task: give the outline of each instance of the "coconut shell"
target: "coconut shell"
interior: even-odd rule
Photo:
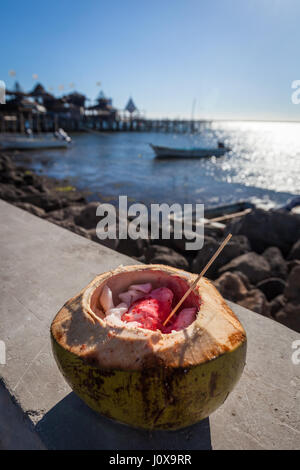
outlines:
[[[181,307],[198,306],[196,320],[185,329],[168,334],[134,327],[112,327],[105,322],[105,314],[98,299],[105,284],[113,291],[114,304],[118,304],[118,294],[125,291],[133,284],[151,282],[153,288],[164,286],[171,288],[175,294],[175,301],[179,300],[195,280],[196,275],[164,265],[139,265],[123,267],[99,275],[85,288],[63,306],[51,324],[51,334],[53,350],[57,363],[67,381],[76,393],[93,409],[107,416],[130,425],[150,429],[176,429],[190,425],[206,417],[223,403],[239,378],[244,368],[246,353],[246,334],[238,319],[209,280],[203,277]]]

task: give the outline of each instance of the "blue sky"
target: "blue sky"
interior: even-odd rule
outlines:
[[[299,0],[153,0],[149,2],[145,0],[63,0],[13,1],[1,0],[1,45],[0,78],[10,87],[15,79],[8,76],[9,70],[15,70],[17,79],[26,90],[31,89],[36,82],[31,76],[38,73],[38,80],[47,88],[53,86],[56,94],[60,96],[59,85],[64,84],[64,92],[70,91],[69,84],[75,82],[75,89],[94,99],[99,91],[96,82],[101,81],[104,92],[113,98],[115,107],[123,108],[130,94],[139,108],[146,111],[147,116],[191,117],[192,102],[196,98],[195,117],[235,119],[284,119],[300,120],[300,106],[291,103],[291,82],[300,78],[300,30],[299,26],[300,4]]]

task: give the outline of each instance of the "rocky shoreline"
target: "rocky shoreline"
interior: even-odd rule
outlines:
[[[184,250],[184,244],[179,240],[99,240],[96,235],[96,226],[99,219],[96,215],[96,208],[100,202],[87,202],[85,194],[71,187],[67,181],[60,181],[33,173],[23,166],[16,166],[11,156],[1,154],[0,159],[0,198],[51,222],[61,226],[78,234],[146,263],[161,263],[198,273],[218,247],[226,234],[230,232],[234,235],[219,257],[207,273],[207,277],[213,280],[216,286],[224,297],[300,332],[300,216],[282,211],[266,211],[257,209],[241,218],[235,219],[228,223],[224,230],[216,229],[205,229],[205,244],[201,250],[193,252]]]

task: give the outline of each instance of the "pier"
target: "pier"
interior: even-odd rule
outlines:
[[[58,128],[62,128],[67,132],[153,132],[183,134],[194,133],[199,133],[202,129],[211,124],[211,121],[205,120],[152,119],[133,118],[129,119],[116,118],[112,119],[101,116],[83,116],[79,119],[66,117],[58,115],[47,115],[32,113],[28,116],[28,112],[23,112],[21,110],[16,113],[11,113],[4,116],[0,114],[0,133],[25,133],[25,121],[28,120],[29,126],[34,133],[55,132]]]
[[[54,132],[61,128],[68,132],[156,132],[182,134],[199,132],[206,126],[210,124],[211,120],[187,119],[176,118],[172,119],[167,118],[152,119],[146,118],[135,106],[131,98],[124,110],[117,110],[112,104],[112,99],[107,97],[101,91],[93,105],[87,105],[88,100],[85,95],[77,92],[70,93],[58,98],[50,94],[41,84],[37,84],[31,92],[24,92],[17,82],[13,89],[6,92],[7,96],[6,104],[0,105],[0,133],[25,133],[29,127],[34,133]]]

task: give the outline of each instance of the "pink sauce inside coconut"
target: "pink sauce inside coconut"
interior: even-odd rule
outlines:
[[[178,301],[178,295],[175,296],[173,290],[167,287],[162,287],[153,289],[150,283],[145,284],[135,285],[130,286],[127,292],[119,294],[119,297],[122,302],[115,308],[110,299],[109,307],[106,311],[106,316],[107,320],[113,319],[113,323],[118,323],[121,327],[120,323],[129,324],[154,331],[159,330],[166,334],[175,331],[181,330],[189,326],[196,318],[197,307],[193,306],[189,302],[187,306],[175,314],[164,327],[163,324]],[[111,298],[111,292],[104,291],[100,300],[103,299]],[[102,300],[102,304],[107,303]]]

